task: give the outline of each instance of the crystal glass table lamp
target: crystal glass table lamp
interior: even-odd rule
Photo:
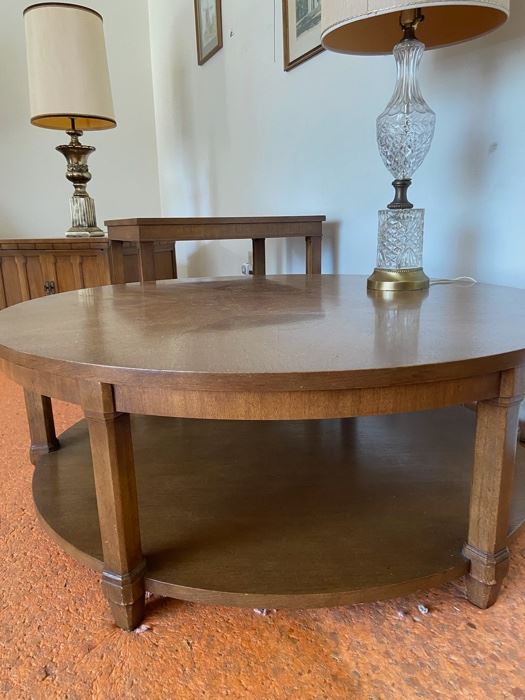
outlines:
[[[24,12],[31,115],[31,124],[41,127],[66,131],[70,138],[69,144],[58,146],[57,150],[65,156],[67,163],[66,177],[75,187],[70,202],[72,225],[66,233],[68,237],[104,236],[103,231],[97,226],[94,201],[87,192],[87,184],[91,178],[87,163],[88,158],[95,148],[79,142],[84,131],[106,129],[116,127],[104,39],[102,17],[95,11],[84,6],[52,2],[31,5]]]
[[[397,65],[397,81],[393,95],[385,110],[377,119],[377,142],[383,162],[393,177],[394,199],[386,208],[379,211],[379,224],[376,268],[368,280],[369,289],[388,291],[414,290],[427,288],[430,282],[423,269],[423,247],[424,209],[415,209],[408,199],[408,190],[414,174],[424,161],[433,140],[436,116],[423,97],[418,84],[418,70],[425,48],[434,48],[475,38],[496,28],[505,22],[509,14],[509,0],[322,0],[322,43],[325,48],[336,52],[360,54],[385,54],[393,50]]]

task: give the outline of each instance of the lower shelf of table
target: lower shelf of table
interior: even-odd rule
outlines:
[[[459,408],[394,416],[320,421],[270,422],[236,422],[189,420],[134,416],[133,429],[143,549],[147,564],[147,589],[154,593],[197,602],[254,607],[322,607],[387,598],[436,585],[460,576],[468,569],[460,551],[466,538],[475,416],[470,410]],[[62,449],[40,458],[32,485],[37,510],[49,532],[67,552],[95,569],[102,569],[102,553],[87,429],[83,420],[61,435]],[[510,531],[515,534],[525,521],[525,449],[520,447]]]

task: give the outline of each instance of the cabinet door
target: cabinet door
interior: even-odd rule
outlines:
[[[44,274],[43,272],[41,259],[39,255],[29,255],[26,257],[27,263],[27,274],[29,289],[30,299],[41,297],[46,294]]]
[[[33,255],[20,251],[20,253],[4,255],[0,258],[1,267],[0,296],[0,308],[38,297],[44,296],[46,292],[44,287],[45,279],[40,257],[39,255]]]
[[[83,282],[83,286],[87,288],[111,284],[109,265],[107,251],[99,251],[94,254],[85,255],[81,256],[82,260]]]
[[[92,250],[77,250],[73,253],[58,253],[44,256],[46,260],[45,271],[46,279],[54,281],[56,293],[109,284],[109,267],[106,254],[102,251]]]
[[[7,255],[2,257],[2,278],[6,305],[9,306],[23,301],[22,291],[19,278],[19,274],[14,255]]]
[[[56,262],[56,258],[53,253],[43,252],[39,257],[43,280],[44,294],[58,293]]]
[[[56,284],[56,291],[59,292],[73,291],[84,287],[82,257],[77,254],[63,254],[55,256]]]
[[[28,264],[28,257],[23,254],[10,255],[2,256],[2,279],[4,290],[5,301],[7,306],[31,299],[31,295]]]

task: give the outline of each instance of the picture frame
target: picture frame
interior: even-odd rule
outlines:
[[[322,0],[282,0],[283,24],[284,71],[288,71],[303,63],[324,50],[320,42],[321,26],[321,8]]]
[[[206,62],[223,47],[222,16],[222,0],[194,0],[195,20],[197,51],[198,65],[202,65]]]

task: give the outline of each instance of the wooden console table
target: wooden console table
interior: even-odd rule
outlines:
[[[467,574],[467,596],[482,609],[495,602],[509,563],[508,541],[525,523],[525,447],[516,441],[519,402],[525,392],[525,291],[502,287],[449,285],[391,296],[366,292],[365,277],[292,275],[195,281],[171,281],[101,287],[34,300],[0,312],[0,367],[25,389],[35,471],[32,485],[37,512],[46,530],[69,554],[102,573],[103,587],[117,625],[128,630],[143,619],[145,591],[196,602],[268,608],[333,606],[402,595]],[[56,438],[50,396],[81,404],[86,418]],[[461,405],[478,401],[477,415]]]
[[[124,282],[123,249],[124,242],[136,242],[139,250],[139,267],[140,281],[152,281],[160,278],[156,269],[153,248],[154,242],[167,241],[194,241],[240,239],[251,239],[253,254],[253,275],[265,275],[266,268],[265,255],[265,242],[267,238],[305,237],[306,247],[306,273],[311,274],[321,274],[321,262],[322,222],[326,220],[326,216],[280,217],[191,218],[160,218],[152,219],[140,218],[105,221],[111,243],[112,280],[115,284]]]

